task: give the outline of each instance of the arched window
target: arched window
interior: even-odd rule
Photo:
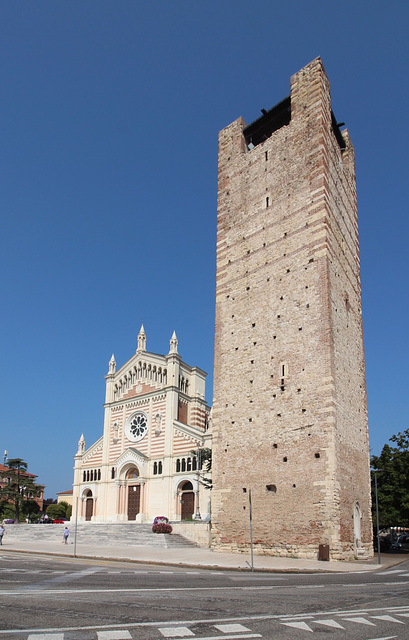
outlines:
[[[190,456],[187,460],[187,471],[191,471],[192,469],[192,462]]]
[[[186,471],[186,460],[184,457],[182,460],[182,472]]]
[[[191,482],[190,481],[185,481],[181,487],[181,490],[184,491],[191,491],[193,490],[193,486]]]
[[[114,479],[115,477],[115,467],[112,467],[111,472],[111,479]]]
[[[83,474],[83,482],[87,481],[86,480],[86,471],[84,471]]]
[[[158,471],[158,466],[156,460],[153,465],[153,474],[156,475],[157,475]]]
[[[162,474],[162,461],[159,461],[158,466],[158,474]]]
[[[98,481],[102,480],[101,479],[101,471],[99,468],[98,473]]]
[[[176,472],[180,472],[181,470],[181,464],[180,459],[177,459],[176,462]]]

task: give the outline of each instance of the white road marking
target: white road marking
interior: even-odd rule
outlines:
[[[394,569],[396,570],[392,570],[376,573],[376,575],[388,575],[400,573],[405,573],[406,570],[398,569]]]
[[[345,629],[345,627],[344,627],[334,620],[330,619],[328,620],[314,620],[314,623],[320,624],[334,628]]]
[[[250,631],[250,629],[240,624],[224,624],[220,625],[214,625],[215,628],[224,633],[236,633]]]
[[[362,617],[358,616],[359,617],[342,618],[347,621],[354,622],[359,624],[363,624],[371,626],[376,626],[375,624],[366,619]]]
[[[398,637],[399,636],[387,636],[389,637],[376,638],[370,639],[373,640],[392,640]]]
[[[313,630],[304,622],[300,621],[300,622],[283,622],[280,624],[294,628],[302,629],[303,630],[313,632]]]
[[[194,636],[194,633],[187,627],[160,627],[159,630],[164,637],[169,638],[176,638],[183,637]]]
[[[132,638],[130,632],[126,630],[120,630],[116,631],[98,631],[97,634],[98,640],[128,640]]]
[[[27,640],[64,640],[64,634],[62,633],[55,633],[57,634],[51,633],[49,634],[47,633],[43,634],[31,634],[29,635]]]
[[[371,616],[371,618],[376,619],[392,622],[395,622],[401,624],[405,624],[404,622],[397,619],[389,615],[381,615],[379,616]]]

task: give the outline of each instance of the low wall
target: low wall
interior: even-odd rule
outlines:
[[[211,536],[210,532],[211,526],[209,522],[204,522],[193,521],[189,522],[170,522],[174,533],[179,534],[199,545],[201,547],[210,547],[211,540]]]

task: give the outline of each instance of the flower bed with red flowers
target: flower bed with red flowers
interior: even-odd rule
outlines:
[[[158,523],[153,525],[152,530],[152,532],[157,533],[164,533],[168,534],[172,533],[172,526],[166,523],[162,522],[163,523]]]

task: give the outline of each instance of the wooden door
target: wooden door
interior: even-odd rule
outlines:
[[[92,517],[93,513],[93,499],[92,497],[88,497],[86,500],[86,521],[90,521]]]
[[[137,515],[140,510],[140,485],[128,486],[128,520],[135,520]]]
[[[183,492],[181,496],[182,503],[181,506],[181,516],[182,520],[191,520],[194,512],[194,503],[195,501],[194,492]]]

